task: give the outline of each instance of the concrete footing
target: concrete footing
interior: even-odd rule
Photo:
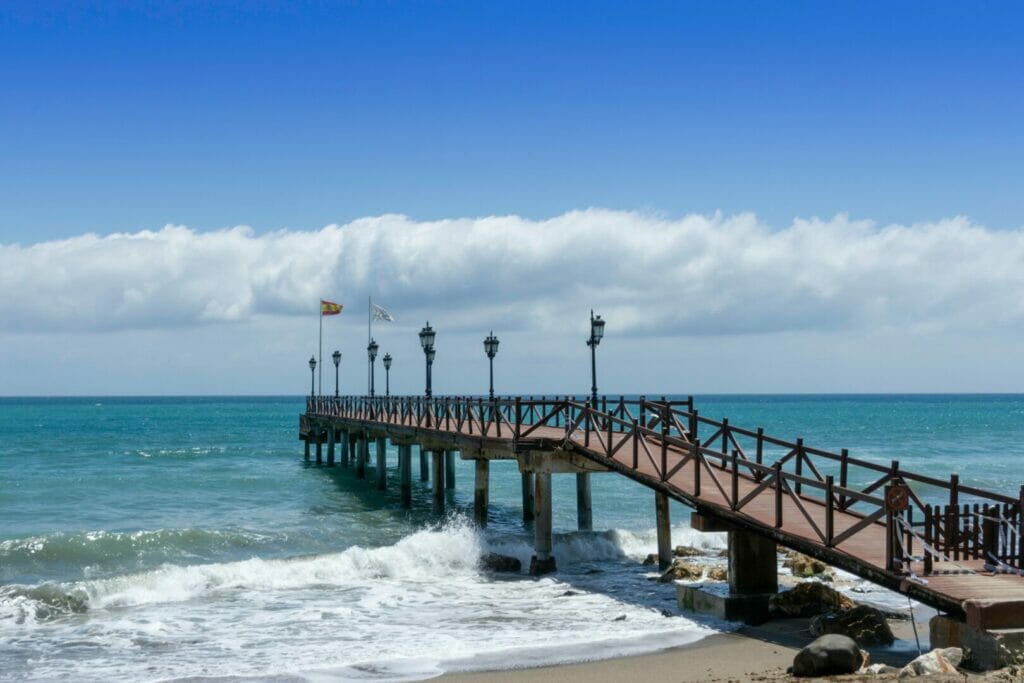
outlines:
[[[535,481],[534,494],[535,513],[536,513],[534,528],[535,534],[535,555],[531,558],[530,571],[531,576],[538,576],[555,571],[556,565],[552,552],[552,511],[551,488],[551,474],[538,472],[534,476]]]
[[[970,624],[971,618],[969,609],[967,622],[941,615],[933,617],[929,623],[930,644],[932,648],[959,647],[964,649],[967,660],[965,664],[973,669],[985,671],[1019,664],[1024,658],[1024,628],[996,628],[984,629]]]
[[[590,473],[576,473],[577,513],[577,518],[578,530],[583,531],[591,531],[593,527],[592,516],[592,503]]]
[[[680,607],[732,621],[743,621],[749,624],[759,624],[768,619],[768,603],[770,596],[778,592],[776,542],[752,532],[733,527],[716,519],[693,513],[691,517],[691,526],[698,531],[717,532],[728,531],[729,582],[728,591],[698,586],[680,586],[677,592],[677,599]]]
[[[486,527],[488,515],[489,495],[489,460],[481,458],[475,461],[474,504],[474,518],[477,525]]]

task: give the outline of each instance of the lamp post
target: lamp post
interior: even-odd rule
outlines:
[[[419,337],[425,354],[426,362],[426,397],[429,399],[432,395],[432,365],[435,355],[434,344],[435,336],[435,332],[430,326],[428,321],[426,325],[420,332]]]
[[[375,385],[374,370],[375,361],[379,346],[372,338],[367,348],[370,370],[370,379],[369,396],[372,397],[375,395],[374,387]]]
[[[591,309],[591,330],[587,345],[591,348],[592,364],[592,407],[597,407],[596,363],[596,348],[603,336],[605,323],[600,316],[595,316]]]
[[[485,352],[489,360],[490,371],[489,392],[490,399],[494,400],[494,388],[493,365],[493,360],[497,352],[499,344],[499,340],[493,334],[492,330],[489,335],[483,341]]]
[[[314,356],[311,356],[309,363],[309,367],[311,371],[311,392],[310,396],[312,399],[315,395],[315,370],[317,362]]]
[[[335,350],[332,355],[333,362],[335,367],[335,398],[339,398],[339,368],[342,355],[339,350]]]
[[[389,374],[390,368],[392,364],[392,357],[390,353],[386,353],[382,359],[383,363],[386,373],[386,396],[390,397],[389,378]]]

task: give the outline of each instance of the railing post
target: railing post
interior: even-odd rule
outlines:
[[[514,439],[517,444],[521,434],[522,414],[521,397],[517,395],[515,398],[515,432]]]
[[[698,411],[695,409],[691,411],[690,418],[690,436],[692,440],[696,441],[699,437],[698,433],[699,429],[699,418]]]
[[[700,497],[701,493],[701,446],[699,440],[694,439],[691,442],[690,448],[694,465],[694,497]]]
[[[784,484],[782,476],[782,465],[779,461],[773,464],[774,474],[775,504],[775,520],[774,524],[775,528],[781,528],[783,523],[783,505],[782,492]]]
[[[840,468],[840,487],[846,490],[848,481],[848,465],[849,453],[847,448],[843,448],[841,451]],[[847,503],[845,494],[840,494],[840,508],[845,510]]]
[[[923,548],[924,566],[924,571],[925,575],[929,575],[932,571],[933,565],[933,558],[931,548],[935,547],[935,540],[933,536],[933,529],[934,517],[932,505],[924,505],[924,535],[925,547]]]
[[[692,412],[694,403],[694,397],[690,394],[687,399],[687,412]]]
[[[999,524],[991,517],[995,510],[999,507],[991,508],[987,502],[983,507],[982,514],[982,543],[983,561],[988,562],[995,565],[999,556],[998,550],[999,540]]]
[[[668,434],[668,427],[667,423],[663,421],[662,423],[661,438],[661,470],[660,477],[662,481],[666,481],[668,469],[667,466],[667,458],[668,444],[667,440]]]
[[[1022,485],[1019,490],[1017,506],[1017,534],[1016,538],[1017,544],[1017,569],[1024,568],[1024,485]]]
[[[729,455],[729,422],[728,418],[722,418],[722,444],[721,451],[724,456]],[[723,457],[720,467],[722,470],[726,470],[726,459]]]
[[[885,527],[886,531],[885,546],[886,561],[885,564],[886,571],[895,571],[894,544],[895,525],[894,512],[887,507],[885,515]],[[885,488],[887,501],[889,497],[888,492],[891,487],[887,485]]]
[[[633,455],[633,468],[634,470],[638,469],[639,441],[640,435],[638,431],[638,420],[633,417],[632,422]]]
[[[738,450],[734,449],[731,456],[731,509],[735,511],[738,509],[739,496],[738,489]]]
[[[764,427],[758,427],[756,433],[756,462],[759,466],[763,464],[763,451]],[[763,477],[763,473],[759,470],[755,479],[759,482]]]
[[[610,458],[612,452],[613,426],[613,422],[610,416],[606,414],[607,424],[607,452]]]
[[[645,427],[647,427],[646,416],[646,400],[644,396],[640,396],[639,401],[639,423]]]
[[[825,529],[826,543],[827,547],[833,547],[834,529],[834,511],[835,507],[834,494],[834,482],[833,475],[826,475],[826,512]]]
[[[802,477],[804,452],[803,437],[797,438],[796,447],[797,452],[795,462],[795,474]],[[800,496],[802,492],[802,486],[799,480],[795,484],[795,495]]]
[[[589,447],[590,439],[590,420],[591,420],[590,403],[589,398],[584,404],[584,414],[585,416],[584,420],[585,424],[584,447]]]

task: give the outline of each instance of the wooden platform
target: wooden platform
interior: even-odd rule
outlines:
[[[387,436],[397,441],[462,451],[465,457],[524,459],[531,452],[576,454],[736,528],[748,530],[956,616],[964,616],[964,600],[1024,601],[1024,578],[1015,574],[994,574],[985,570],[985,562],[974,558],[943,562],[929,556],[930,573],[920,556],[922,539],[913,525],[898,526],[899,515],[887,512],[872,488],[857,490],[836,486],[832,478],[801,473],[801,452],[796,455],[796,473],[786,472],[782,463],[762,463],[759,442],[757,462],[738,449],[709,450],[690,437],[697,412],[693,411],[689,427],[676,420],[669,430],[667,409],[649,426],[585,408],[551,420],[534,409],[527,418],[518,399],[514,408],[493,408],[488,419],[479,399],[460,412],[446,399],[445,407],[423,413],[401,405],[373,410],[373,404],[341,403],[326,414],[308,413],[303,417],[307,434],[326,426]],[[901,554],[903,564],[887,562],[886,553]],[[905,481],[897,466],[892,481]]]

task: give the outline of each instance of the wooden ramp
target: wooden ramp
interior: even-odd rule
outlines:
[[[577,398],[507,398],[488,400],[461,397],[311,398],[300,425],[306,435],[327,426],[362,430],[471,453],[475,457],[524,459],[534,452],[573,454],[688,505],[705,516],[760,535],[959,617],[964,614],[966,600],[1000,603],[1019,601],[1024,608],[1022,491],[1015,497],[962,485],[955,474],[945,480],[904,470],[897,461],[884,465],[850,457],[847,450],[835,453],[766,435],[763,429],[750,430],[700,416],[692,401],[602,399],[597,407]]]

